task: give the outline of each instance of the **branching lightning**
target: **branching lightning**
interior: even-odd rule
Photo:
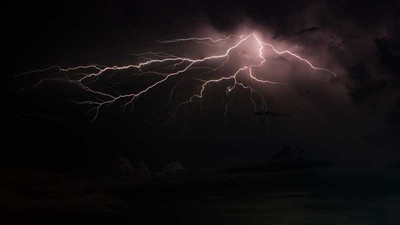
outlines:
[[[254,105],[254,110],[257,110],[256,102],[253,98],[253,94],[258,92],[251,85],[241,82],[238,78],[239,74],[247,74],[248,78],[254,82],[270,85],[288,85],[290,84],[256,78],[254,69],[262,67],[267,60],[264,55],[264,50],[268,48],[278,55],[286,55],[289,57],[293,57],[310,68],[337,77],[336,73],[328,69],[315,66],[308,60],[288,50],[279,51],[271,44],[263,41],[254,33],[244,35],[231,35],[218,39],[214,39],[210,37],[196,37],[167,40],[157,40],[158,43],[167,45],[172,43],[193,42],[204,44],[213,47],[219,47],[220,51],[219,53],[200,58],[191,58],[178,56],[163,52],[147,52],[134,55],[143,61],[135,64],[120,66],[87,65],[65,68],[58,66],[51,67],[46,69],[30,71],[22,74],[33,73],[40,73],[53,69],[57,70],[56,74],[63,73],[62,77],[58,76],[55,78],[46,78],[39,81],[36,86],[46,81],[57,81],[66,82],[77,86],[83,90],[91,94],[96,100],[75,101],[75,103],[83,105],[90,105],[95,112],[93,122],[97,117],[102,107],[121,101],[125,102],[121,105],[124,111],[128,106],[134,106],[134,100],[167,82],[173,77],[181,76],[182,78],[177,81],[170,90],[169,97],[170,104],[174,92],[189,71],[196,70],[204,70],[208,73],[213,73],[218,74],[216,78],[211,79],[202,77],[192,78],[200,83],[198,89],[194,90],[189,97],[178,104],[175,111],[176,113],[180,106],[191,103],[195,99],[202,99],[206,90],[207,86],[225,81],[232,81],[231,85],[227,86],[225,91],[227,95],[234,90],[239,87],[249,91],[252,104]],[[123,94],[118,93],[115,89],[113,93],[93,88],[90,84],[102,79],[102,75],[111,73],[113,75],[121,71],[135,69],[138,75],[143,76],[150,74],[160,76],[157,80],[138,90]],[[236,49],[243,45],[247,40],[251,40],[257,44],[257,62],[248,64],[243,66],[229,74],[224,74],[218,70],[222,68],[230,61],[231,53]],[[262,100],[261,106],[266,110],[266,104],[261,94],[260,96]],[[225,119],[228,112],[228,102],[225,106]],[[175,113],[169,118],[171,119],[177,114]],[[210,66],[213,62],[216,66]],[[205,73],[198,72],[200,75]],[[229,47],[229,43],[233,43]]]

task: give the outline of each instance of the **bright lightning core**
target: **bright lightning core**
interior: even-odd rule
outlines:
[[[177,46],[183,43],[188,43],[215,48],[214,54],[196,57],[187,57],[171,54],[167,52],[146,52],[136,55],[140,63],[121,66],[87,65],[65,68],[57,66],[41,70],[31,71],[27,73],[43,72],[52,70],[56,70],[51,77],[40,80],[35,86],[50,81],[56,81],[65,82],[78,87],[89,94],[86,100],[74,102],[83,105],[89,105],[94,112],[93,122],[97,117],[101,109],[107,105],[120,104],[123,111],[129,108],[133,109],[137,99],[144,95],[164,86],[170,87],[168,93],[162,94],[168,96],[168,105],[175,99],[179,99],[175,105],[174,109],[170,116],[169,121],[174,118],[181,107],[196,100],[202,100],[207,88],[215,84],[220,83],[225,85],[224,90],[227,96],[237,89],[243,89],[247,90],[255,111],[261,106],[261,110],[266,110],[266,104],[262,95],[258,93],[255,84],[266,85],[290,85],[288,84],[261,78],[264,71],[269,69],[264,65],[268,59],[266,55],[272,53],[297,60],[303,65],[324,75],[337,76],[333,71],[316,65],[307,59],[291,51],[278,49],[270,43],[264,41],[255,33],[239,35],[231,35],[218,39],[214,39],[210,37],[194,37],[169,40],[158,40],[157,42],[163,45],[172,45]],[[260,97],[261,105],[256,103],[255,96]],[[225,106],[225,117],[229,108],[228,102]],[[129,86],[133,81],[136,85]]]

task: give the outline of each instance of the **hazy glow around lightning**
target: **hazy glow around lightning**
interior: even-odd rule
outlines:
[[[27,73],[41,73],[57,67],[57,73],[63,73],[65,77],[49,78],[40,80],[37,84],[38,85],[46,81],[60,81],[69,83],[75,85],[94,96],[96,100],[77,101],[76,104],[91,105],[95,111],[93,121],[97,118],[100,109],[104,106],[115,103],[120,100],[124,100],[123,109],[125,110],[127,106],[134,104],[135,99],[146,93],[178,76],[184,79],[188,72],[197,73],[195,70],[204,70],[215,75],[213,78],[203,77],[204,72],[198,72],[199,76],[195,80],[199,81],[200,85],[197,90],[188,98],[177,105],[177,110],[181,106],[190,103],[195,99],[202,99],[207,86],[224,81],[230,81],[233,83],[228,85],[225,90],[227,95],[234,90],[239,87],[249,91],[255,110],[257,109],[253,97],[253,93],[257,93],[253,86],[244,83],[237,78],[244,75],[254,82],[269,85],[288,85],[290,84],[256,78],[254,69],[258,67],[258,73],[266,61],[265,54],[266,49],[272,50],[277,55],[281,55],[284,57],[291,57],[310,69],[318,71],[323,75],[337,76],[337,74],[331,70],[314,65],[311,61],[291,51],[278,49],[270,43],[264,41],[255,32],[249,34],[231,35],[221,38],[215,39],[211,37],[197,37],[181,38],[169,40],[157,40],[161,45],[179,44],[183,42],[191,42],[208,45],[210,47],[218,47],[221,51],[216,54],[212,54],[205,57],[193,58],[178,56],[164,52],[147,52],[135,55],[145,60],[136,64],[132,64],[120,66],[83,65],[67,68],[63,68],[58,66],[40,70],[31,71]],[[107,73],[111,73],[116,74],[117,72],[130,69],[134,70],[145,79],[148,74],[158,75],[159,79],[138,90],[123,94],[116,93],[110,93],[90,87],[92,83],[102,79],[103,75]],[[244,47],[250,52],[256,52],[256,56],[252,60],[231,73],[226,74],[222,69],[231,62],[232,52]],[[170,89],[169,97],[170,101],[177,86],[181,85],[181,80]],[[227,115],[228,105],[225,105],[225,116]],[[261,105],[266,106],[264,99]],[[209,66],[213,63],[217,65]],[[161,65],[165,68],[160,69]],[[84,72],[89,70],[92,72]]]

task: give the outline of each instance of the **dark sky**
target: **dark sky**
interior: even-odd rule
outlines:
[[[399,3],[388,1],[237,1],[99,1],[31,2],[1,1],[3,71],[2,76],[3,92],[1,118],[3,134],[2,167],[24,167],[45,170],[72,170],[92,167],[101,168],[112,162],[119,155],[124,155],[134,161],[144,161],[151,166],[157,167],[168,161],[180,161],[188,167],[221,167],[232,164],[249,163],[265,159],[285,144],[305,150],[309,157],[337,160],[387,160],[399,157],[400,119],[400,45],[399,38],[400,12]],[[273,111],[292,114],[290,117],[270,117],[268,127],[262,117],[259,123],[248,106],[238,107],[240,101],[234,102],[226,123],[223,115],[224,109],[218,102],[223,100],[216,89],[215,96],[207,96],[206,113],[199,113],[199,107],[195,105],[178,114],[178,119],[168,125],[156,120],[163,113],[157,102],[158,97],[166,94],[161,89],[140,99],[133,112],[121,113],[121,108],[110,106],[101,111],[95,122],[91,124],[92,114],[86,114],[89,108],[74,104],[69,100],[82,98],[81,93],[69,85],[55,82],[32,88],[37,79],[49,74],[26,75],[22,78],[12,78],[16,74],[34,69],[58,65],[66,67],[93,63],[104,65],[125,65],[136,59],[130,54],[158,48],[155,41],[160,38],[167,39],[192,36],[202,27],[211,27],[218,33],[232,33],[243,26],[269,33],[274,40],[286,43],[290,46],[301,46],[304,52],[337,70],[338,77],[332,78],[316,73],[299,78],[304,72],[293,72],[293,88],[270,87],[262,91],[267,102]]]

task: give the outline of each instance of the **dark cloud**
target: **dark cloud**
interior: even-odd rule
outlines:
[[[392,110],[389,111],[387,117],[387,121],[389,125],[391,133],[395,136],[398,137],[400,137],[400,97],[398,97],[394,105]]]
[[[379,60],[380,63],[384,66],[392,70],[397,77],[397,79],[399,79],[400,73],[400,44],[398,40],[391,40],[385,37],[381,38],[378,38],[374,40],[377,50],[377,56]]]
[[[296,32],[295,31],[295,35],[300,35],[309,33],[313,33],[318,31],[322,29],[319,27],[309,27],[311,28],[302,29]]]
[[[351,84],[348,85],[349,95],[355,104],[360,104],[366,102],[375,108],[376,104],[374,98],[375,97],[384,91],[387,86],[387,81],[383,80],[378,80],[372,77],[369,70],[365,64],[358,64],[350,69],[349,76],[350,81],[351,79]]]

